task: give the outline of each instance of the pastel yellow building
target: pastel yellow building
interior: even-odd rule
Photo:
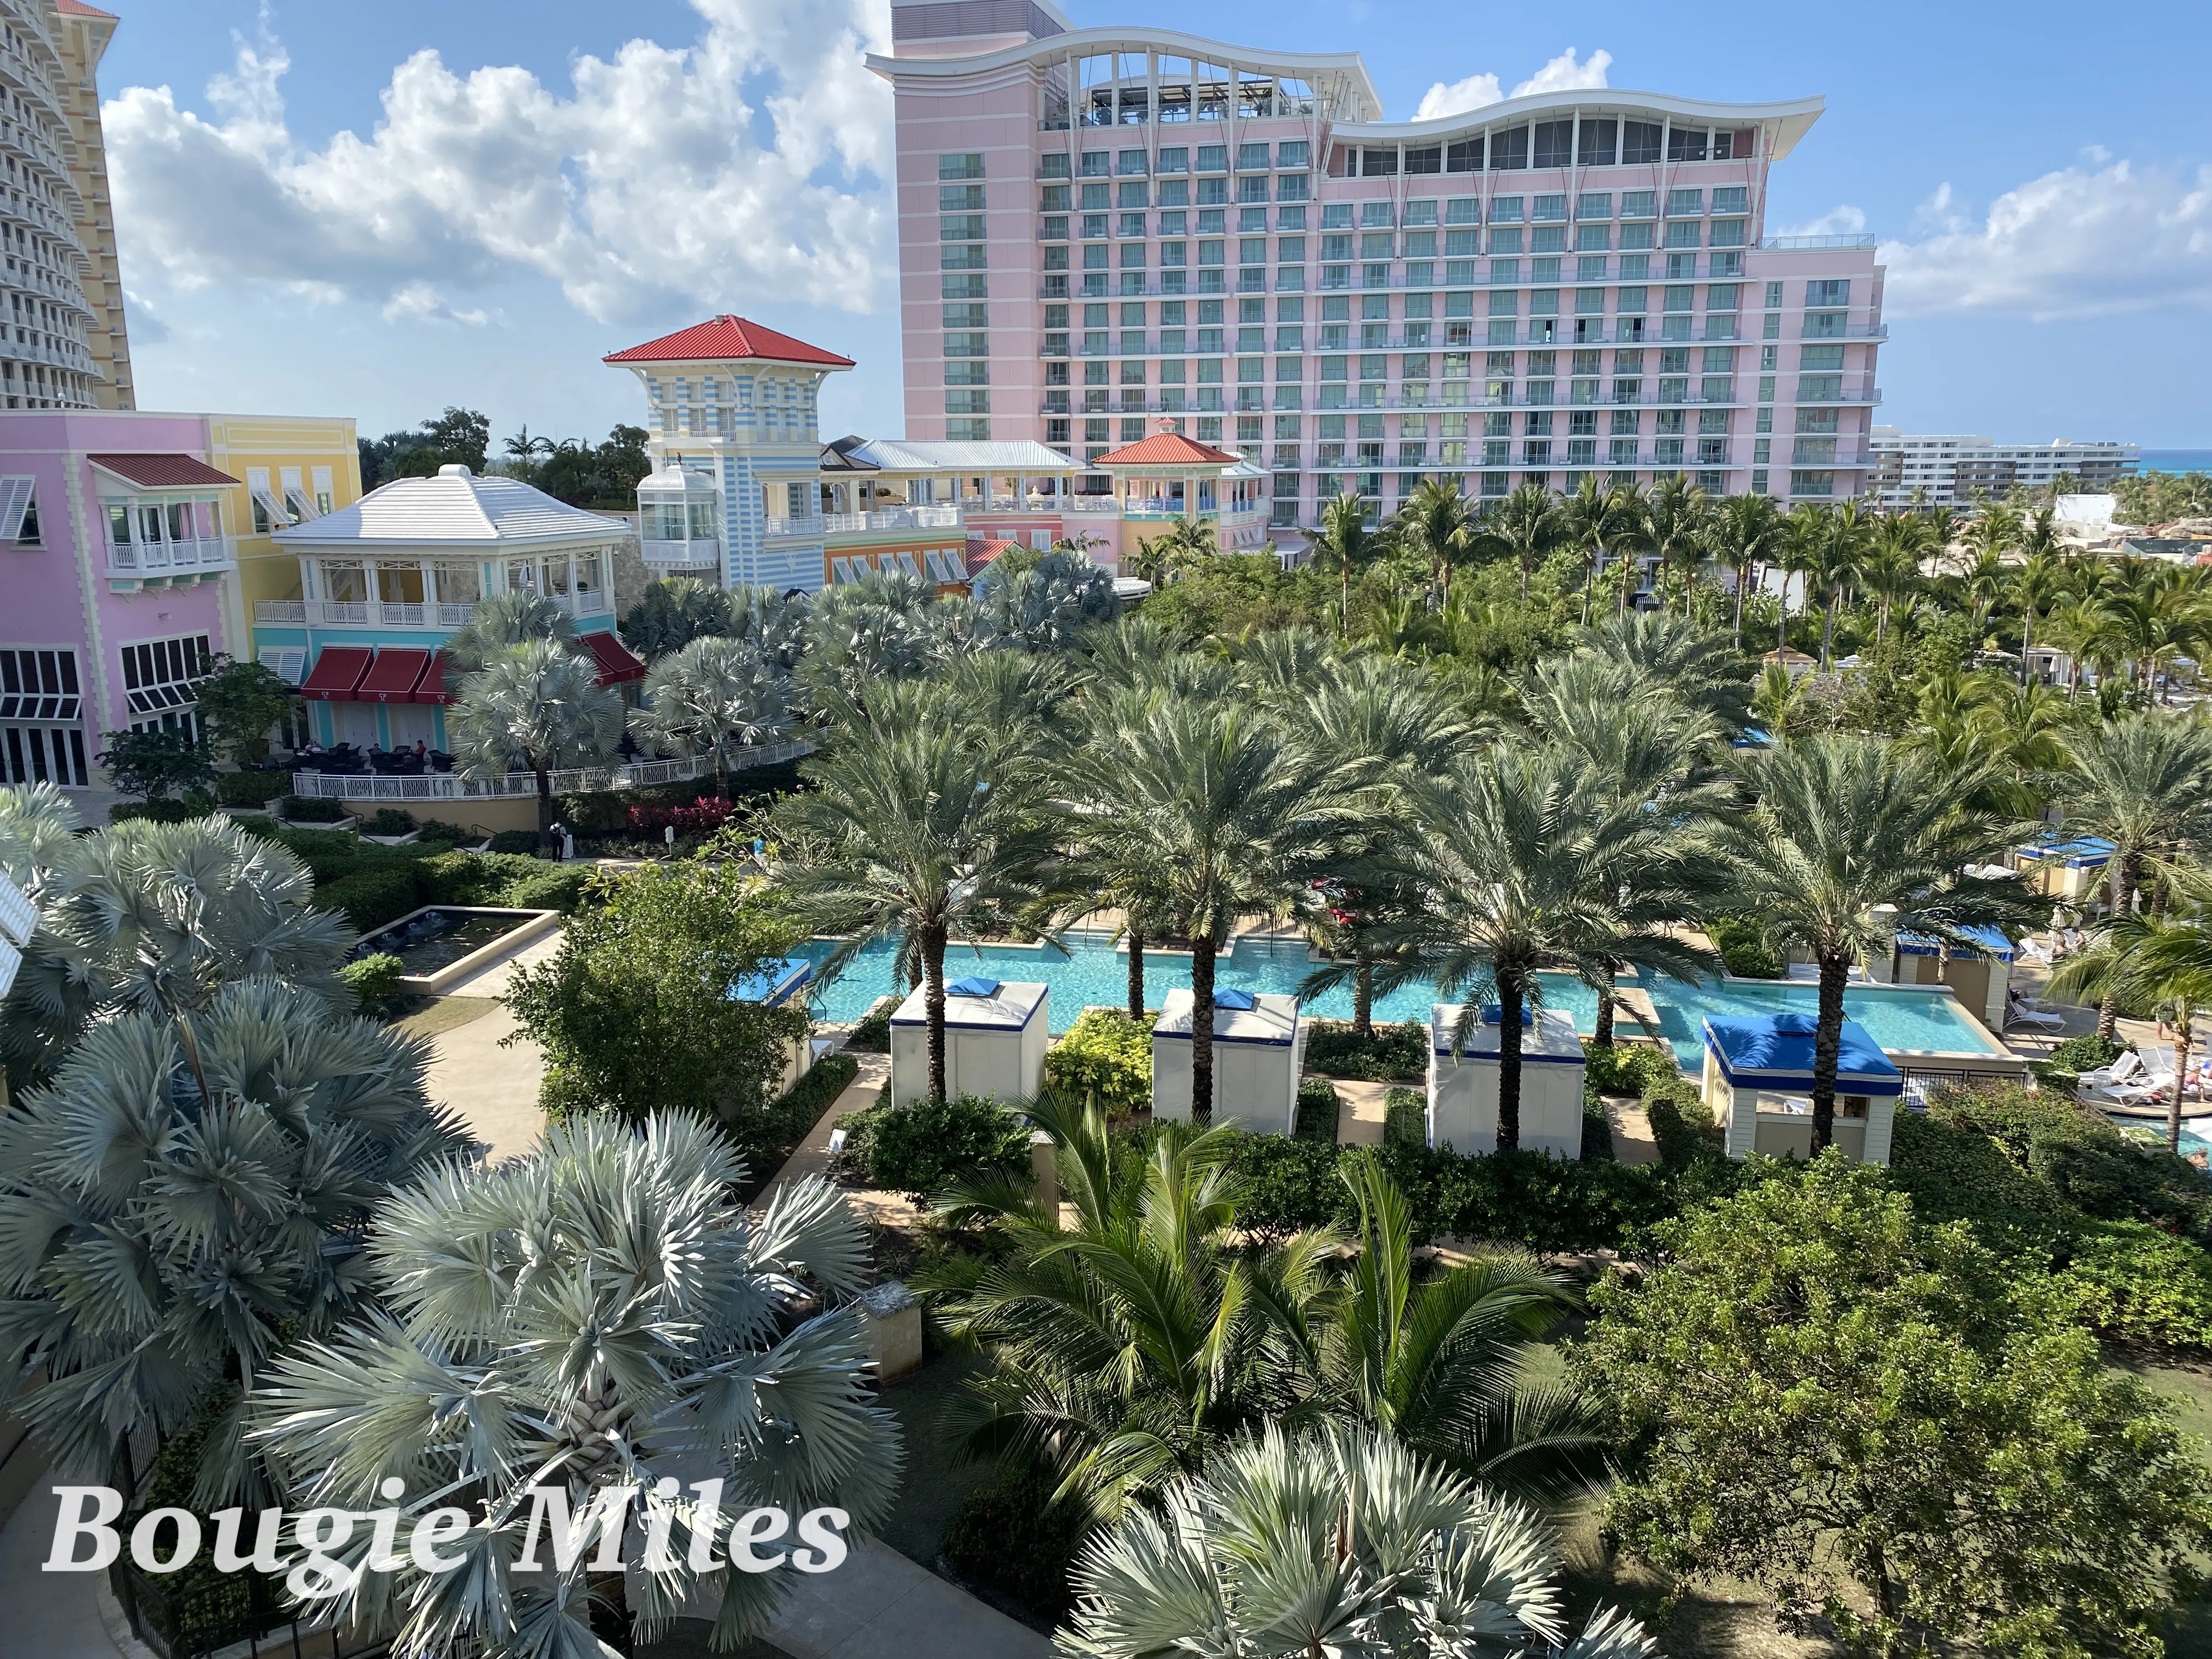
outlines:
[[[356,502],[362,494],[356,421],[350,417],[209,416],[207,421],[210,465],[238,482],[226,492],[222,508],[224,530],[235,538],[238,580],[226,586],[227,603],[234,611],[225,618],[226,638],[255,641],[255,655],[295,684],[305,672],[304,653],[295,641],[272,645],[259,640],[252,625],[269,618],[258,606],[295,605],[303,598],[300,557],[272,540],[273,531],[311,520]]]

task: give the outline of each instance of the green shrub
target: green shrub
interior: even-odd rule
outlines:
[[[1152,1021],[1130,1019],[1125,1012],[1106,1007],[1088,1007],[1048,1054],[1045,1070],[1048,1086],[1073,1097],[1094,1103],[1111,1119],[1125,1118],[1150,1109],[1152,1089]]]
[[[419,872],[405,864],[360,867],[326,884],[318,881],[313,902],[317,908],[343,913],[356,930],[365,933],[420,908],[425,902]]]
[[[957,1179],[981,1170],[1022,1175],[1030,1168],[1030,1130],[1019,1114],[994,1099],[961,1096],[944,1102],[926,1097],[904,1107],[878,1106],[846,1117],[847,1152],[876,1188],[902,1192],[917,1203],[926,1203]]]
[[[1709,922],[1705,928],[1729,974],[1743,978],[1783,978],[1785,968],[1780,955],[1768,939],[1763,926],[1752,918],[1722,916]]]
[[[1427,1141],[1427,1103],[1425,1091],[1400,1087],[1390,1089],[1386,1095],[1383,1141],[1388,1146],[1403,1145],[1425,1147]]]
[[[830,1054],[816,1062],[787,1091],[774,1099],[757,1115],[724,1121],[725,1129],[744,1152],[750,1176],[750,1191],[744,1194],[748,1201],[773,1179],[796,1148],[858,1075],[859,1062],[845,1054]]]
[[[378,836],[394,837],[412,833],[418,826],[413,816],[403,809],[387,806],[379,809],[356,828],[358,833]]]
[[[420,821],[421,842],[441,842],[449,843],[472,842],[483,838],[479,833],[450,822],[434,818],[426,818]]]
[[[629,799],[623,792],[613,791],[561,796],[557,817],[579,836],[608,836],[621,834],[628,827]]]
[[[1333,1146],[1337,1142],[1341,1108],[1334,1084],[1327,1078],[1310,1076],[1300,1079],[1296,1097],[1295,1136],[1301,1139],[1316,1140]]]
[[[407,970],[400,957],[386,952],[376,952],[343,963],[339,969],[339,978],[356,993],[364,1012],[377,1012],[400,993],[399,981]]]
[[[554,910],[574,913],[597,872],[591,866],[539,866],[537,872],[510,882],[494,902],[508,908]]]
[[[292,787],[289,775],[280,770],[219,773],[215,781],[215,793],[219,804],[227,806],[264,806],[286,795]]]
[[[592,872],[587,866],[556,866],[532,858],[503,854],[443,851],[419,859],[429,894],[428,902],[464,906],[501,907],[514,902],[511,896],[524,884],[548,875],[564,881],[573,878],[588,880]],[[574,908],[548,905],[531,908]]]
[[[1616,1157],[1610,1121],[1601,1097],[1586,1092],[1583,1103],[1580,1155],[1584,1161],[1613,1162]]]
[[[1643,1103],[1662,1164],[1680,1168],[1704,1161],[1725,1160],[1724,1136],[1697,1090],[1679,1079],[1668,1085],[1652,1089],[1644,1096]]]
[[[111,824],[137,820],[161,823],[183,823],[202,814],[197,813],[184,800],[154,799],[114,803],[108,808]]]
[[[333,799],[292,794],[283,798],[281,814],[288,821],[303,823],[336,823],[346,816],[342,802]]]
[[[1309,1073],[1346,1079],[1384,1082],[1426,1075],[1431,1037],[1427,1027],[1419,1021],[1376,1026],[1371,1038],[1363,1041],[1355,1037],[1349,1022],[1315,1021],[1309,1028],[1304,1063]]]
[[[495,833],[489,837],[489,850],[495,854],[522,855],[535,854],[538,847],[538,836],[535,830],[507,830]]]
[[[846,1039],[845,1047],[848,1050],[880,1054],[888,1053],[890,1047],[890,1020],[902,1000],[895,995],[887,995],[879,999],[853,1028]],[[1048,1058],[1048,1074],[1051,1064]]]
[[[1088,1533],[1084,1508],[1079,1501],[1051,1504],[1057,1481],[1044,1471],[1015,1470],[967,1498],[955,1513],[940,1540],[946,1564],[964,1580],[998,1590],[1051,1625],[1063,1624],[1073,1607],[1068,1574]]]
[[[1586,1058],[1585,1088],[1590,1093],[1641,1097],[1653,1088],[1671,1085],[1680,1079],[1680,1069],[1671,1049],[1653,1044],[1629,1043],[1609,1045],[1585,1042],[1583,1045]]]
[[[2114,1339],[2136,1344],[2200,1351],[2212,1348],[2212,1256],[2200,1245],[2138,1222],[2100,1222],[2093,1224],[2072,1242],[2070,1259],[2055,1279],[2055,1287],[2069,1311]]]

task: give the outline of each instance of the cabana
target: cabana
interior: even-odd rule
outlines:
[[[945,1089],[949,1099],[967,1096],[994,1099],[1011,1106],[1026,1106],[1041,1093],[1048,1035],[1047,986],[1042,982],[1018,982],[971,977],[953,981],[945,987]],[[927,988],[916,988],[890,1019],[891,1104],[902,1107],[927,1097],[929,1091]]]
[[[1295,1127],[1297,1090],[1307,1032],[1295,995],[1251,992],[1224,987],[1215,991],[1212,1123],[1235,1125],[1255,1133],[1290,1134]],[[1192,1115],[1192,1035],[1194,994],[1183,988],[1168,992],[1152,1036],[1154,1119],[1188,1122]]]
[[[1959,930],[1979,952],[1969,955],[1954,947],[1948,952],[1942,942],[1932,937],[1907,932],[1898,934],[1887,965],[1887,982],[1903,985],[1947,984],[1962,1005],[1977,1014],[1993,1032],[2002,1032],[2006,1024],[2006,1000],[2015,950],[2001,929],[1984,925]],[[1883,978],[1878,970],[1870,976]]]
[[[1702,1099],[1724,1128],[1726,1153],[1740,1162],[1754,1151],[1765,1156],[1809,1158],[1813,1126],[1810,1109],[1816,1021],[1810,1013],[1784,1012],[1767,1017],[1705,1018]],[[1850,1160],[1887,1166],[1890,1161],[1893,1117],[1904,1077],[1864,1029],[1848,1018],[1842,1024],[1837,1074],[1834,1144]]]
[[[729,987],[727,995],[730,1000],[758,1003],[772,1008],[795,1006],[804,1013],[806,1005],[805,990],[811,980],[811,964],[804,958],[788,957],[764,960],[760,971],[740,978]],[[777,1091],[788,1091],[810,1067],[819,1054],[809,1031],[803,1031],[790,1039],[787,1049],[787,1066]]]
[[[1454,1042],[1464,1005],[1432,1004],[1427,1082],[1427,1141],[1431,1149],[1449,1146],[1462,1155],[1497,1151],[1502,1010],[1498,1005],[1484,1006],[1462,1048]],[[1520,1146],[1566,1159],[1581,1158],[1586,1056],[1576,1028],[1567,1015],[1551,1009],[1523,1009],[1520,1099]]]
[[[2083,898],[2103,883],[2116,846],[2108,840],[2090,836],[2063,840],[2045,836],[2033,842],[2013,849],[2013,867],[2028,875],[2032,887],[2048,896],[2066,902]]]

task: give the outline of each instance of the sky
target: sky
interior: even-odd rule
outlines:
[[[890,173],[890,91],[860,65],[864,51],[888,49],[885,0],[380,0],[374,5],[213,0],[112,0],[123,20],[100,73],[135,368],[143,408],[355,415],[364,434],[408,426],[453,403],[483,410],[495,433],[597,438],[642,410],[634,379],[598,362],[605,353],[728,310],[855,358],[823,391],[824,431],[896,434],[901,427]],[[1766,230],[1871,232],[1888,270],[1880,420],[1913,431],[2132,441],[2149,448],[2212,447],[2212,129],[2203,121],[2201,73],[2212,15],[2199,1],[2132,0],[2125,29],[2084,28],[2079,7],[2041,3],[1787,5],[1716,12],[1654,6],[1216,0],[1203,33],[1255,48],[1361,51],[1391,120],[1469,107],[1530,86],[1601,86],[1747,102],[1823,94],[1826,112],[1772,175]],[[1077,25],[1188,26],[1187,4],[1064,3]]]

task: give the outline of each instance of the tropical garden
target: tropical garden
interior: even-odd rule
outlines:
[[[718,1650],[764,1628],[788,1577],[729,1565],[726,1514],[683,1495],[708,1466],[744,1500],[840,1508],[858,1531],[898,1536],[902,1459],[979,1470],[931,1557],[1084,1655],[1713,1652],[1694,1609],[1720,1586],[1809,1652],[2149,1655],[2187,1644],[2212,1540],[2212,1467],[2154,1382],[2212,1355],[2212,1186],[2181,1157],[2180,1090],[2154,1143],[2077,1107],[2055,1056],[2044,1087],[1941,1091],[1899,1121],[1891,1169],[1859,1169],[1833,1150],[1844,984],[1908,933],[1960,957],[2048,925],[2052,904],[2003,866],[2048,817],[2112,843],[2111,871],[2057,988],[2098,1008],[2106,1059],[2125,1020],[2161,1020],[2185,1079],[2212,984],[2212,733],[2190,706],[2212,597],[2194,570],[2064,553],[2046,515],[1992,506],[1971,520],[1723,500],[1671,485],[1474,502],[1428,486],[1386,521],[1351,497],[1325,513],[1308,563],[1218,553],[1188,531],[1146,551],[1155,592],[1128,615],[1074,549],[1018,560],[965,599],[892,574],[805,599],[658,583],[622,625],[650,670],[635,708],[598,684],[556,612],[495,604],[457,641],[456,763],[538,777],[541,827],[594,809],[556,796],[552,775],[636,748],[696,758],[725,811],[680,854],[593,878],[538,864],[574,915],[551,958],[516,975],[512,1012],[547,1058],[543,1142],[493,1166],[347,961],[386,906],[531,870],[489,854],[335,849],[311,834],[210,816],[85,828],[52,788],[0,791],[0,865],[40,918],[0,1019],[9,1090],[0,1250],[16,1410],[61,1471],[218,1521],[245,1509],[468,1505],[463,1571],[362,1573],[335,1612],[408,1654],[647,1654],[704,1600]],[[1374,1007],[1407,985],[1468,1006],[1539,1007],[1564,974],[1596,998],[1585,1157],[1564,1162],[1521,1146],[1521,1020],[1502,1020],[1498,1151],[1464,1158],[1394,1119],[1380,1146],[1340,1146],[1332,1090],[1287,1137],[1213,1123],[1218,967],[1255,925],[1299,931],[1353,1015],[1316,1051],[1340,1076],[1405,1077],[1407,1042]],[[1623,977],[1776,971],[1789,961],[1818,979],[1810,1163],[1735,1162],[1665,1047],[1642,1040]],[[783,1087],[798,1017],[732,994],[813,939],[831,976],[881,943],[924,1005],[929,1100],[859,1115],[839,1179],[913,1200],[895,1250],[829,1178],[767,1181],[854,1073],[843,1055]],[[1086,1011],[1025,1111],[947,1096],[947,957],[969,940],[1044,941],[1104,915],[1128,947],[1126,1006]],[[890,1263],[924,1296],[940,1407],[924,1425],[871,1376],[860,1292]],[[1149,952],[1188,952],[1194,1001],[1191,1122],[1148,1121]],[[605,1520],[605,1544],[538,1576],[513,1571],[538,1486]],[[197,1598],[245,1626],[282,1613],[281,1575],[179,1583],[146,1620]],[[1619,1160],[1601,1097],[1640,1097],[1656,1161]],[[815,752],[765,788],[747,760],[801,735]]]

